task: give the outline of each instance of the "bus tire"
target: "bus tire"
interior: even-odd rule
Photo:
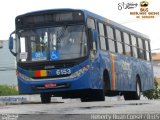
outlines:
[[[137,78],[136,86],[136,90],[134,98],[136,100],[140,100],[141,92],[141,85],[139,79]]]
[[[124,93],[124,99],[127,100],[140,100],[141,92],[141,86],[140,82],[139,77],[136,77],[136,91],[132,92],[133,91]]]
[[[41,99],[41,103],[45,104],[46,103],[50,103],[51,101],[51,95],[48,93],[41,93],[40,95]]]

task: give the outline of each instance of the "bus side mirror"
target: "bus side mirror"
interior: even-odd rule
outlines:
[[[9,38],[9,49],[12,50],[13,50],[13,37],[11,35]]]
[[[16,33],[15,32],[13,32],[10,34],[9,41],[9,49],[11,53],[15,56],[17,55],[14,51],[13,53],[14,42],[14,38],[11,36]]]

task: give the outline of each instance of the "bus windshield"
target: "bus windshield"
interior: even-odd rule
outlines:
[[[86,36],[85,29],[84,25],[75,25],[73,26],[62,26],[46,28],[35,29],[23,30],[19,30],[17,34],[19,41],[19,50],[20,52],[19,57],[19,61],[34,61],[51,60],[49,61],[58,60],[73,59],[83,57],[87,55],[87,40]]]

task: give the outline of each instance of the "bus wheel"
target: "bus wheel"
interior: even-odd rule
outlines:
[[[139,79],[137,77],[136,86],[136,91],[134,92],[128,92],[124,93],[124,99],[127,100],[140,100],[141,92],[141,87]]]
[[[139,80],[137,80],[136,85],[136,91],[135,96],[135,100],[140,100],[141,92],[141,86]]]
[[[50,103],[51,101],[51,95],[48,93],[42,93],[40,94],[41,100],[41,102],[44,103]]]

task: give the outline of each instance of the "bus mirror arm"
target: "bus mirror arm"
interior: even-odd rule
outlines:
[[[9,51],[15,56],[18,54],[16,53],[11,50]]]
[[[11,36],[16,33],[15,32],[15,31],[11,33],[9,39],[9,49],[11,53],[15,56],[18,54],[12,51],[13,50],[14,38]]]

